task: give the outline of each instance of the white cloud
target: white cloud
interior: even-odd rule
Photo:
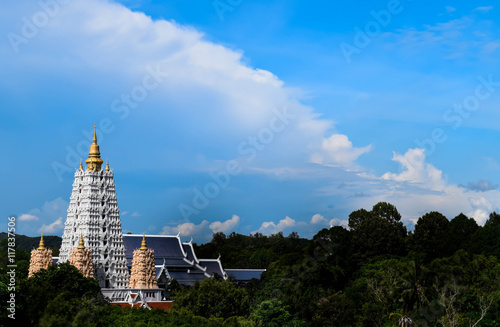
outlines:
[[[20,233],[28,235],[38,233],[42,230],[47,230],[48,233],[55,233],[63,228],[57,223],[60,219],[63,225],[63,217],[66,217],[69,203],[60,198],[57,198],[51,201],[46,201],[41,208],[35,208],[19,216],[19,224],[16,229]],[[54,217],[59,217],[55,222],[53,221]],[[40,223],[42,224],[40,228]]]
[[[482,6],[475,8],[475,11],[479,11],[485,13],[491,11],[493,8],[493,6]]]
[[[59,218],[50,224],[49,225],[43,224],[38,230],[39,233],[54,233],[58,231],[63,229],[64,225],[62,216],[61,218],[60,216]]]
[[[235,230],[235,228],[239,225],[240,219],[240,217],[236,215],[233,215],[232,218],[223,222],[217,221],[210,224],[209,227],[214,233],[219,232],[228,233]]]
[[[310,224],[313,225],[322,225],[331,227],[336,226],[342,226],[347,228],[348,226],[348,220],[341,220],[337,218],[334,218],[330,220],[328,220],[323,216],[319,214],[315,214],[311,219]]]
[[[21,214],[23,215],[19,216],[18,220],[21,221],[35,221],[40,219],[36,216],[28,214]]]
[[[183,223],[173,227],[171,226],[164,226],[160,234],[167,235],[176,235],[180,232],[180,236],[186,236],[184,237],[193,236],[199,236],[205,238],[211,235],[211,231],[208,227],[210,223],[206,220],[204,220],[199,224],[197,225],[193,223],[189,222],[187,223]]]
[[[324,218],[325,217],[320,214],[315,214],[311,219],[310,223],[313,224],[320,224],[324,225],[328,224],[328,220]]]
[[[267,222],[263,222],[261,226],[258,231],[258,232],[266,235],[275,234],[279,232],[284,232],[286,228],[287,229],[296,225],[296,221],[288,216],[284,219],[280,220],[278,224],[275,224],[275,223],[271,221]]]
[[[312,162],[320,164],[339,164],[343,165],[350,164],[356,160],[361,155],[370,151],[373,146],[369,145],[361,148],[355,148],[346,135],[340,134],[332,134],[329,138],[323,139],[320,151],[313,154],[311,158]]]
[[[333,219],[331,219],[329,223],[330,227],[337,226],[341,226],[345,228],[348,228],[348,220],[342,220],[335,218]]]
[[[137,212],[134,212],[130,215],[133,217],[140,217],[141,215],[141,214]]]
[[[426,157],[424,149],[417,148],[413,149],[409,149],[403,156],[394,152],[392,160],[401,164],[403,170],[400,174],[392,173],[386,173],[381,178],[386,180],[403,181],[419,184],[421,186],[433,190],[443,190],[446,183],[442,178],[442,171],[437,169],[432,165],[425,162]]]

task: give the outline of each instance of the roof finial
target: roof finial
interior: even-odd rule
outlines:
[[[96,124],[94,124],[94,133],[93,140],[93,144],[97,144],[96,129]]]
[[[145,233],[143,233],[143,239],[142,241],[140,250],[143,251],[147,250],[148,249],[146,244]]]
[[[100,156],[99,145],[97,144],[96,129],[96,125],[94,125],[94,132],[93,141],[90,147],[89,156],[89,157],[86,161],[87,165],[87,169],[90,171],[100,171],[103,161]]]
[[[108,158],[107,158],[105,171],[108,172],[110,171],[109,166],[109,162]]]
[[[83,238],[82,233],[82,231],[80,236],[79,243],[79,244],[77,248],[78,249],[85,249]]]
[[[39,244],[38,251],[41,251],[46,250],[45,245],[44,247],[43,234],[42,232],[40,242]]]
[[[79,170],[82,171],[83,170],[82,159],[83,158],[81,158]]]

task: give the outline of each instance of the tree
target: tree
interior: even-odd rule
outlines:
[[[377,216],[373,215],[365,219],[352,231],[353,255],[354,259],[359,263],[365,262],[378,256],[391,255],[404,255],[406,251],[404,238],[399,227],[392,224],[386,220]]]
[[[349,216],[349,227],[351,228],[353,249],[353,256],[358,264],[362,263],[377,256],[388,255],[402,255],[406,253],[405,238],[407,233],[406,228],[401,221],[401,216],[394,205],[384,202],[379,202],[373,206],[372,212],[362,209],[352,212]]]
[[[348,225],[351,230],[355,230],[362,222],[374,216],[373,215],[372,213],[364,209],[360,209],[355,211],[354,211],[349,215],[348,224]]]
[[[445,245],[446,247],[445,238],[448,232],[449,224],[450,223],[447,218],[440,213],[433,211],[422,216],[418,220],[413,233],[410,239],[410,246],[414,251],[424,253],[426,254],[426,259],[430,261],[435,258],[442,257],[446,252]]]
[[[392,224],[396,224],[401,220],[401,216],[395,206],[389,203],[385,202],[379,202],[373,206],[372,211],[373,214],[385,219]]]
[[[500,258],[500,225],[491,225],[483,227],[478,228],[471,238],[469,248],[472,253],[482,254],[488,256],[493,255]]]
[[[476,232],[479,227],[476,222],[473,218],[469,218],[461,213],[449,222],[449,227],[447,233],[445,237],[445,247],[447,255],[451,255],[460,249],[464,249],[468,248],[472,235]]]
[[[253,314],[253,319],[257,322],[258,326],[306,326],[305,322],[298,320],[296,316],[290,313],[290,308],[287,306],[282,304],[282,302],[276,299],[272,299],[270,300],[266,300],[260,303]]]
[[[487,227],[491,227],[500,225],[500,215],[498,214],[494,211],[495,212],[490,213],[489,218],[486,222],[484,226]]]
[[[204,279],[201,283],[196,282],[194,286],[181,288],[175,292],[173,296],[174,304],[175,309],[184,308],[192,312],[196,315],[207,317],[228,318],[234,316],[244,316],[248,315],[250,302],[246,290],[242,288],[238,288],[233,282],[226,280],[218,281],[213,278]]]
[[[83,298],[90,299],[96,299],[102,303],[105,303],[97,280],[84,277],[77,268],[68,263],[61,263],[63,264],[51,265],[47,270],[43,269],[30,278],[21,281],[20,284],[18,308],[18,313],[15,317],[19,319],[19,325],[30,326],[36,326],[39,320],[44,314],[46,307],[48,307],[52,301],[58,301],[62,299],[57,297],[62,293],[66,292],[65,300],[75,299],[79,300]]]

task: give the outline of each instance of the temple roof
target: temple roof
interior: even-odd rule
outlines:
[[[139,249],[144,238],[148,248],[154,250],[156,274],[158,279],[163,271],[168,278],[175,279],[182,285],[193,285],[197,281],[212,277],[216,274],[224,278],[228,278],[228,273],[224,270],[220,259],[198,259],[191,242],[186,243],[182,243],[178,235],[153,235],[123,234],[123,240],[126,252],[126,256],[129,267],[131,266],[134,250]],[[253,278],[260,278],[260,276],[265,269],[257,269],[253,270],[243,269],[232,269],[232,275],[238,280],[248,281]]]
[[[200,259],[200,264],[202,267],[206,267],[206,271],[210,276],[214,276],[214,274],[218,274],[221,277],[225,277],[226,275],[219,259]]]
[[[180,259],[187,257],[182,246],[179,236],[161,235],[144,235],[146,241],[149,249],[153,249],[155,254],[155,259],[161,259],[165,258]],[[143,239],[143,235],[129,234],[123,234],[123,240],[126,251],[126,257],[128,259],[133,257],[133,251],[140,248]]]

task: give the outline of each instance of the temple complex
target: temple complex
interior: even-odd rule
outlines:
[[[192,285],[205,279],[217,276],[224,279],[233,278],[240,281],[248,281],[253,278],[259,278],[266,269],[240,269],[224,270],[220,259],[198,259],[191,242],[182,242],[179,235],[151,235],[123,234],[115,190],[114,175],[107,160],[104,170],[94,125],[94,134],[85,169],[82,160],[76,171],[71,194],[59,257],[51,258],[52,251],[45,249],[42,236],[39,248],[32,251],[30,266],[30,277],[38,270],[47,268],[52,261],[60,263],[68,261],[80,270],[84,276],[97,279],[103,294],[111,300],[113,304],[123,306],[158,308],[171,308],[171,302],[166,300],[165,288],[174,278],[180,285]]]

